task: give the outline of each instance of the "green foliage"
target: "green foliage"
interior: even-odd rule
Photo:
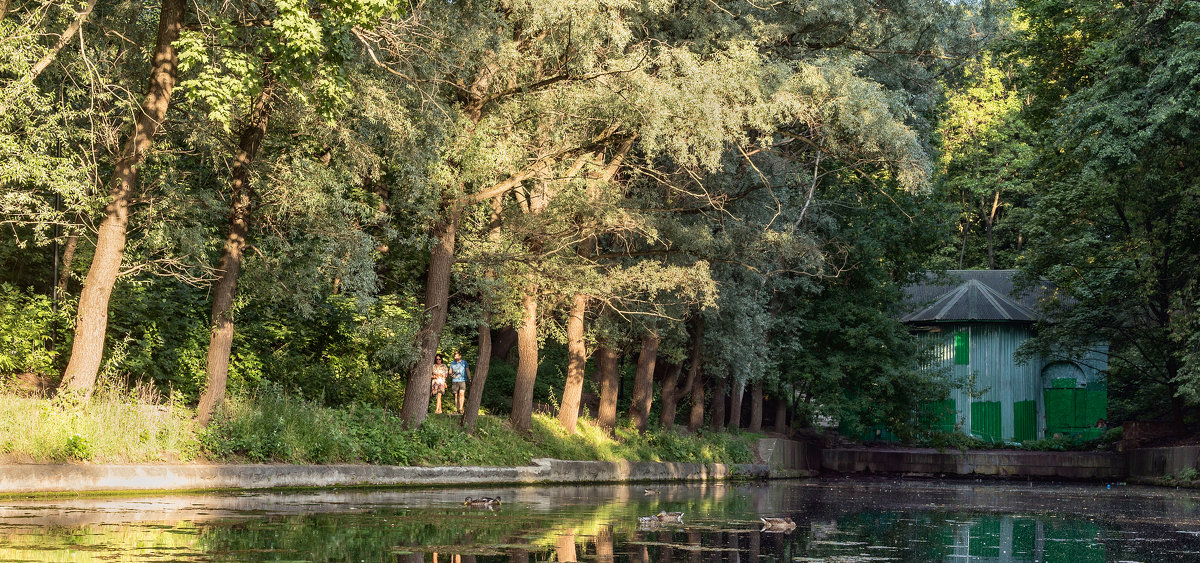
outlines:
[[[1096,439],[1087,439],[1077,436],[1057,436],[1036,440],[1029,440],[1018,443],[991,441],[957,431],[934,431],[926,434],[917,444],[942,450],[954,449],[962,451],[986,449],[1017,449],[1031,451],[1091,451],[1104,448],[1113,442],[1107,436]]]
[[[985,449],[998,447],[1000,444],[992,442],[958,431],[945,431],[937,430],[929,433],[927,438],[920,443],[929,447],[936,448],[940,451],[952,449],[966,452],[973,449]]]
[[[1073,435],[1064,436],[1056,435],[1051,437],[1038,440],[1020,442],[1020,449],[1040,451],[1079,451],[1094,450],[1104,442],[1103,439],[1085,439],[1081,437]]]
[[[31,373],[42,375],[54,374],[57,368],[55,364],[62,351],[50,345],[54,329],[62,331],[68,330],[71,316],[70,306],[56,312],[49,297],[21,290],[4,282],[0,286],[0,374]]]
[[[204,451],[215,459],[225,461],[308,463],[369,463],[403,465],[481,465],[504,466],[526,465],[535,457],[584,460],[681,461],[740,463],[753,461],[748,436],[721,433],[686,436],[670,432],[653,431],[641,435],[628,428],[621,428],[614,440],[589,421],[580,421],[579,432],[569,437],[553,417],[537,414],[529,436],[512,431],[502,419],[488,415],[480,416],[474,435],[461,431],[457,416],[433,415],[418,430],[404,430],[401,419],[390,411],[360,403],[342,408],[322,407],[319,402],[290,395],[269,384],[250,397],[229,399],[211,425],[201,432],[199,439]]]
[[[269,133],[250,171],[254,210],[238,288],[229,387],[235,397],[276,386],[310,402],[271,406],[275,413],[338,405],[367,438],[297,437],[283,450],[270,436],[299,432],[300,425],[262,418],[263,435],[239,426],[211,444],[214,450],[251,459],[425,459],[434,454],[409,444],[460,440],[452,434],[411,435],[398,444],[386,428],[361,421],[399,404],[418,326],[431,303],[420,303],[433,224],[445,219],[452,202],[464,205],[445,347],[470,348],[485,312],[494,327],[514,324],[521,291],[537,286],[545,341],[534,400],[553,409],[564,380],[562,310],[575,292],[592,296],[589,345],[602,337],[619,349],[649,328],[661,333],[663,360],[680,363],[689,352],[685,318],[704,317],[703,360],[709,377],[766,382],[769,392],[852,417],[878,402],[889,421],[945,385],[914,368],[917,353],[891,308],[908,273],[925,268],[934,205],[927,197],[938,76],[975,40],[967,31],[980,22],[960,3],[938,1],[880,9],[872,3],[823,1],[801,11],[786,5],[600,2],[434,2],[410,5],[395,0],[189,2],[186,27],[178,43],[181,82],[167,119],[141,166],[120,283],[111,302],[105,370],[112,381],[146,379],[190,402],[203,386],[211,317],[210,286],[226,218],[232,137],[257,95],[273,84]],[[13,112],[0,112],[4,224],[16,224],[17,244],[0,244],[0,266],[36,264],[37,272],[5,273],[0,281],[42,280],[55,258],[46,251],[59,223],[82,234],[95,220],[108,171],[144,77],[157,18],[155,3],[103,3],[79,36],[39,80],[11,92]],[[46,23],[30,5],[20,3],[2,25],[26,26],[0,47],[0,71],[5,78],[26,72],[71,11],[56,7]],[[652,443],[626,436],[630,456],[672,455],[700,459],[699,444],[664,434]],[[483,404],[495,413],[508,409],[513,377],[510,365],[495,364]],[[493,207],[489,197],[468,198],[499,185],[510,185]],[[624,163],[607,179],[603,170],[619,156]],[[594,254],[581,257],[582,241],[595,241]],[[78,263],[93,251],[83,235]]]
[[[1170,404],[1173,418],[1183,420],[1185,406],[1198,403],[1193,372],[1185,370],[1197,326],[1192,320],[1200,270],[1200,244],[1192,234],[1200,228],[1200,188],[1183,169],[1200,157],[1195,131],[1200,127],[1200,92],[1193,86],[1200,69],[1200,4],[1185,0],[1149,4],[1073,3],[1069,8],[1053,0],[1028,0],[1017,4],[1028,26],[1011,49],[1012,56],[1028,62],[1023,80],[1036,85],[1028,114],[1040,130],[1042,148],[1035,178],[1041,186],[1028,226],[1031,244],[1026,269],[1032,279],[1045,278],[1060,289],[1046,304],[1051,316],[1031,353],[1058,354],[1077,352],[1107,340],[1110,371],[1108,381],[1114,419],[1161,416],[1163,404]]]
[[[1034,156],[1034,131],[1022,119],[1023,97],[1012,85],[1013,80],[986,54],[966,68],[961,86],[950,91],[938,131],[942,151],[939,197],[959,212],[956,232],[948,233],[949,243],[941,252],[943,266],[950,268],[1013,268],[1019,261],[1033,183],[1029,172]]]
[[[63,458],[80,461],[89,461],[93,458],[94,454],[93,448],[87,439],[77,434],[73,434],[66,441],[61,451],[61,455]]]

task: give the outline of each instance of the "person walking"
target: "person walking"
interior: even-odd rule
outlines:
[[[436,407],[435,414],[442,414],[442,397],[447,387],[446,382],[449,371],[448,367],[444,364],[440,355],[436,356],[431,376],[432,380],[431,393],[436,396]]]
[[[462,414],[464,409],[467,381],[470,376],[470,372],[468,364],[462,357],[461,353],[457,351],[454,354],[454,360],[449,366],[451,374],[451,391],[453,395],[456,408],[458,413]]]

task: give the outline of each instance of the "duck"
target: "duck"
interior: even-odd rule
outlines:
[[[643,529],[647,529],[656,528],[662,525],[657,517],[653,516],[639,516],[638,519],[638,527]]]
[[[760,519],[763,523],[763,531],[771,530],[774,531],[790,531],[796,528],[796,523],[789,517],[770,517],[760,517]]]
[[[487,506],[489,507],[499,505],[501,504],[501,497],[497,496],[498,497],[482,497],[478,498],[466,497],[466,498],[463,504],[469,506]]]
[[[656,495],[660,494],[661,491],[657,489],[653,489],[647,488],[645,489],[644,490],[644,494],[647,495]]]
[[[656,516],[660,522],[671,522],[682,523],[683,512],[672,512],[660,511]]]

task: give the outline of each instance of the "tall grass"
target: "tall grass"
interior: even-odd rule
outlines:
[[[751,462],[750,435],[719,433],[684,435],[673,432],[653,431],[641,434],[628,427],[618,428],[613,437],[587,419],[580,420],[576,434],[568,435],[554,417],[535,413],[531,432],[523,434],[513,430],[503,418],[485,414],[478,419],[474,435],[462,431],[457,415],[431,415],[419,429],[404,430],[400,417],[388,410],[365,404],[333,409],[283,391],[277,386],[266,385],[251,395],[227,399],[209,428],[195,429],[190,409],[155,395],[148,385],[121,392],[103,386],[91,400],[69,400],[70,394],[51,400],[0,393],[0,463],[83,461],[99,463],[134,463],[201,460],[223,463],[359,463],[401,465],[462,465],[519,466],[539,457],[580,460]]]
[[[54,400],[50,400],[0,393],[0,455],[13,462],[91,461],[102,463],[130,463],[192,460],[200,453],[191,419],[192,410],[158,396],[149,385],[139,385],[122,391],[102,387],[91,400],[69,400],[66,395]]]
[[[753,458],[749,445],[752,435],[717,433],[685,436],[674,432],[652,431],[642,435],[629,428],[618,429],[614,438],[588,420],[581,420],[576,435],[567,435],[554,417],[535,413],[531,432],[527,436],[511,429],[503,419],[485,414],[479,418],[475,434],[467,434],[459,427],[457,415],[431,415],[419,429],[405,431],[399,417],[387,410],[364,405],[334,410],[269,387],[250,397],[228,401],[214,423],[200,435],[205,453],[219,460],[236,461],[306,463],[370,463],[404,465],[479,465],[502,466],[526,465],[535,457],[581,460],[674,461],[715,462],[750,462]]]

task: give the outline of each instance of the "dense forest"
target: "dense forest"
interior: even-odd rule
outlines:
[[[883,424],[908,437],[921,431],[921,405],[942,399],[955,383],[931,368],[900,317],[904,287],[931,271],[968,268],[1021,269],[1026,280],[1049,280],[1057,287],[1032,352],[1076,350],[1101,337],[1109,342],[1112,419],[1191,419],[1200,391],[1200,2],[1179,0],[1125,4],[1086,0],[951,1],[471,0],[162,0],[0,0],[0,389],[44,385],[53,393],[85,399],[97,388],[149,384],[208,423],[226,400],[267,386],[331,406],[367,405],[396,412],[410,430],[428,418],[434,357],[461,352],[473,369],[462,425],[471,430],[480,406],[526,431],[535,410],[550,411],[573,433],[581,403],[600,426],[723,428],[801,427],[828,418],[859,429]]]

